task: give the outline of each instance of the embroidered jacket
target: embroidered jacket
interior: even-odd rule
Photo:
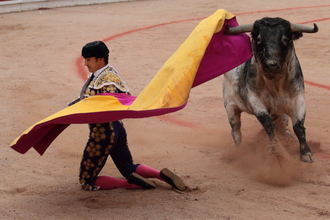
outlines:
[[[129,90],[126,84],[120,77],[118,73],[112,66],[108,65],[106,65],[106,66],[100,69],[93,73],[94,74],[94,78],[92,80],[89,84],[85,92],[85,96],[90,96],[102,93],[129,93]]]

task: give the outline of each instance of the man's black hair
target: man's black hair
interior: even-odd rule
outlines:
[[[105,44],[101,41],[94,41],[89,43],[88,43],[82,48],[82,52],[81,52],[83,57],[86,58],[94,57],[99,58],[104,58],[104,60],[106,64],[108,63],[109,51],[109,50]]]

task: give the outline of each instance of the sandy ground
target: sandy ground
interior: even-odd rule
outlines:
[[[1,76],[0,87],[2,91],[0,112],[1,133],[0,172],[2,176],[0,183],[0,219],[245,219],[330,219],[330,120],[328,110],[330,105],[329,48],[330,20],[318,21],[319,34],[307,34],[295,44],[302,65],[306,81],[322,84],[324,88],[306,84],[307,116],[306,121],[307,137],[313,149],[315,162],[311,164],[300,163],[298,155],[298,143],[295,137],[282,140],[283,152],[290,158],[286,161],[278,161],[266,153],[266,136],[254,117],[243,114],[242,119],[243,145],[238,149],[234,147],[222,100],[222,76],[192,90],[187,108],[164,117],[124,120],[127,128],[130,148],[137,163],[148,164],[159,169],[165,167],[175,170],[193,190],[182,194],[176,193],[163,183],[156,181],[158,188],[154,190],[131,190],[119,189],[108,191],[89,192],[81,191],[78,182],[78,173],[81,156],[87,137],[87,125],[72,125],[60,135],[41,158],[33,149],[23,156],[9,148],[9,143],[25,129],[45,117],[61,109],[78,94],[83,83],[77,72],[75,61],[79,56],[81,47],[87,42],[108,37],[120,33],[145,26],[186,19],[206,17],[220,7],[237,14],[240,24],[251,22],[265,16],[285,18],[293,22],[302,22],[329,17],[330,0],[278,0],[274,2],[259,0],[239,1],[219,0],[150,0],[90,6],[62,8],[0,15],[0,68]],[[119,71],[129,84],[133,94],[137,95],[191,31],[199,21],[188,21],[132,33],[115,39],[107,43],[111,50],[111,62]],[[105,175],[120,176],[110,159],[101,173]]]

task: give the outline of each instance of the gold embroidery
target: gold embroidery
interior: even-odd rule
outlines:
[[[92,134],[91,132],[90,136],[95,139],[96,142],[100,142],[100,141],[105,139],[106,138],[105,129],[102,127],[98,127],[100,126],[98,123],[96,128],[95,126],[92,130]]]
[[[115,136],[115,132],[112,132],[111,135],[110,139],[110,143],[113,144],[114,142]]]
[[[101,166],[102,166],[106,158],[105,156],[104,156],[100,158],[98,162],[98,166]],[[97,168],[100,169],[99,167]]]
[[[107,146],[105,150],[105,155],[111,154],[110,153],[110,151],[113,145],[111,144]]]
[[[109,125],[111,131],[114,131],[114,128],[113,123],[110,122]]]
[[[120,78],[112,67],[108,67],[94,80],[91,82],[89,87],[95,89],[99,89],[105,86],[109,85],[113,85],[120,90],[124,92],[128,92],[129,91],[125,84]]]
[[[83,164],[88,171],[90,169],[96,166],[94,164],[90,159],[87,159],[87,160],[83,162]],[[89,177],[90,176],[86,177],[89,178]]]
[[[103,87],[102,92],[107,93],[116,93],[117,92],[117,88],[113,85],[110,85]]]
[[[80,181],[81,183],[85,183],[87,181],[84,179],[90,178],[90,176],[87,171],[84,171],[82,174]]]
[[[98,144],[94,147],[88,146],[87,151],[90,157],[100,156],[101,155],[100,148],[101,150],[101,145]]]

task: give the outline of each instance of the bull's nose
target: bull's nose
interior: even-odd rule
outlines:
[[[266,65],[270,67],[274,67],[278,66],[277,62],[274,60],[267,60],[266,64],[268,64]]]
[[[280,65],[274,60],[267,60],[266,63],[267,68],[271,70],[279,70],[280,69]]]

